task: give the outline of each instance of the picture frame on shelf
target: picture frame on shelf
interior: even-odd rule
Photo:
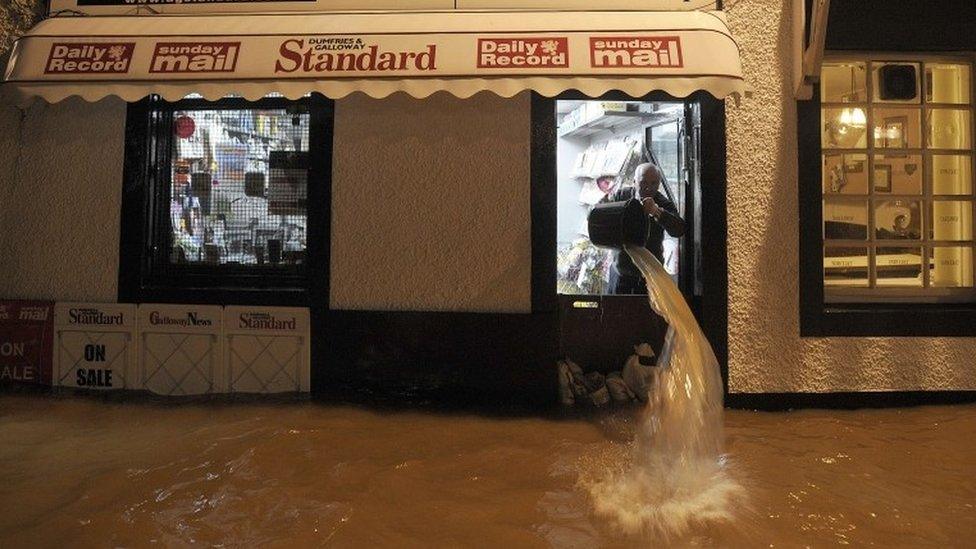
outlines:
[[[882,148],[907,148],[908,144],[905,134],[905,129],[907,125],[907,116],[899,116],[895,117],[886,117],[883,122]]]
[[[873,172],[874,182],[874,190],[877,192],[885,192],[890,193],[892,190],[892,167],[888,164],[875,164]]]
[[[851,160],[843,159],[843,172],[846,174],[859,174],[864,172],[864,168],[865,160]]]

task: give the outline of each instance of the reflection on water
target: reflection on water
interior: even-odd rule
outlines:
[[[305,403],[185,404],[174,406],[135,402],[116,404],[96,400],[0,395],[0,547],[185,545],[189,544],[258,545],[412,546],[619,547],[660,544],[661,539],[620,533],[593,512],[588,494],[578,486],[581,470],[598,465],[613,466],[634,436],[639,418],[620,414],[599,419],[486,418],[477,416],[407,412],[389,413]],[[733,509],[732,521],[700,525],[670,543],[682,546],[819,546],[840,543],[911,547],[968,545],[976,528],[976,405],[894,410],[769,413],[726,411],[724,424],[725,448],[732,470],[743,475],[750,506]]]

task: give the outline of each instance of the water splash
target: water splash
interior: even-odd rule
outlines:
[[[649,301],[652,309],[666,320],[669,327],[661,357],[648,393],[648,402],[629,453],[614,467],[585,467],[580,482],[590,493],[597,513],[608,518],[617,528],[629,533],[653,533],[666,537],[679,536],[698,524],[732,519],[732,510],[743,497],[744,491],[729,473],[722,455],[722,383],[717,359],[685,300],[668,273],[649,251],[641,247],[627,247],[627,251],[647,282]]]

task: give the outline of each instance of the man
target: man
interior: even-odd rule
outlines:
[[[664,231],[675,237],[683,236],[686,231],[686,225],[679,215],[675,204],[659,191],[663,176],[661,170],[652,163],[642,163],[635,170],[636,189],[632,187],[620,189],[611,196],[610,201],[624,201],[635,198],[635,193],[641,201],[645,211],[649,217],[648,230],[644,245],[657,259],[663,263],[663,245]],[[617,294],[647,294],[647,289],[643,276],[625,251],[620,251],[615,268],[617,277],[613,292]]]

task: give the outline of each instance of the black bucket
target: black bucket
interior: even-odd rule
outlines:
[[[627,244],[640,246],[644,245],[647,234],[648,223],[647,216],[640,201],[635,198],[625,201],[596,204],[588,214],[588,225],[589,237],[592,243],[597,246],[621,249]]]

